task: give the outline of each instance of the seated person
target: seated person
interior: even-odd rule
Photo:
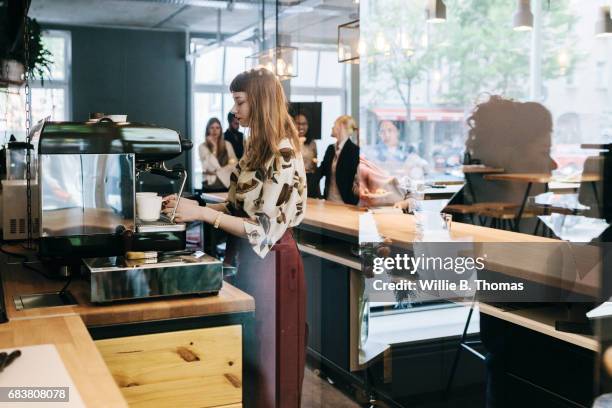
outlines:
[[[407,148],[400,142],[400,131],[396,122],[389,120],[384,120],[379,123],[378,139],[376,143],[363,149],[363,154],[366,159],[382,168],[385,168],[390,174],[399,178],[407,177],[414,180],[423,180],[425,176],[429,171],[428,163],[417,154],[416,149],[412,146]]]
[[[343,115],[336,120],[332,131],[332,136],[337,140],[335,144],[331,144],[326,150],[323,161],[317,172],[317,180],[325,176],[325,183],[324,198],[329,201],[356,205],[359,200],[359,196],[355,192],[353,188],[359,162],[359,147],[350,140],[350,136],[354,133],[357,128],[352,117],[347,115]]]
[[[550,174],[556,168],[556,164],[550,156],[552,125],[551,113],[541,104],[534,102],[521,103],[493,95],[488,101],[478,105],[467,122],[470,129],[466,143],[466,150],[471,158],[479,160],[484,165],[504,169],[506,173],[535,173]],[[505,202],[520,205],[523,199],[526,187],[525,183],[498,181],[485,181],[482,176],[469,177],[476,202]],[[534,184],[529,195],[536,195],[544,191],[545,184]]]
[[[199,152],[204,179],[203,180],[203,190],[208,191],[226,191],[229,186],[231,173],[237,162],[237,158],[232,147],[231,143],[222,138],[222,130],[220,121],[216,118],[211,118],[207,124],[205,134],[205,140],[199,147]]]

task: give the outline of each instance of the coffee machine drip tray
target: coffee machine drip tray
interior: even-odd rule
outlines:
[[[193,255],[177,255],[164,256],[162,252],[158,258],[137,260],[128,260],[121,256],[115,257],[91,258],[83,259],[83,264],[90,277],[91,301],[98,303],[136,299],[140,299],[193,294],[207,294],[216,293],[221,289],[223,278],[223,265],[221,261],[208,255],[197,256]]]
[[[159,220],[150,222],[144,221],[137,219],[136,224],[136,231],[139,233],[166,232],[180,232],[186,230],[186,224],[182,223],[174,223],[164,216],[162,216]]]

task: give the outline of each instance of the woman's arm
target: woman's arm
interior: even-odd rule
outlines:
[[[225,203],[220,203],[210,206],[202,207],[194,205],[187,201],[181,200],[178,205],[175,215],[175,220],[179,222],[202,221],[212,225],[219,219],[219,228],[231,234],[242,238],[246,237],[243,218],[230,215],[226,213],[227,209],[224,207]],[[176,201],[175,197],[170,197],[166,203],[163,212],[170,215],[176,205]]]

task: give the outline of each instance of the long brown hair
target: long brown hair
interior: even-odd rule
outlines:
[[[210,135],[210,129],[213,124],[218,124],[220,128],[220,134],[217,140],[216,145],[216,156],[218,161],[221,166],[225,166],[228,163],[229,159],[223,135],[223,131],[221,123],[219,119],[213,116],[208,122],[206,126],[205,133],[205,141],[206,145],[211,152],[213,152],[215,147],[206,137]]]
[[[298,133],[291,117],[288,112],[286,98],[280,82],[273,73],[266,69],[260,68],[243,72],[234,78],[230,85],[230,92],[245,92],[250,109],[250,116],[249,121],[250,135],[248,140],[244,157],[246,167],[251,170],[264,169],[269,160],[275,155],[279,153],[279,143],[284,138],[288,138],[297,154],[300,152]]]

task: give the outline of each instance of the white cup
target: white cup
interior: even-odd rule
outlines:
[[[136,199],[137,209],[138,218],[142,221],[155,221],[159,219],[162,205],[162,197],[155,194],[141,194],[137,193]]]
[[[147,196],[157,196],[157,193],[153,192],[136,192],[136,197]]]

